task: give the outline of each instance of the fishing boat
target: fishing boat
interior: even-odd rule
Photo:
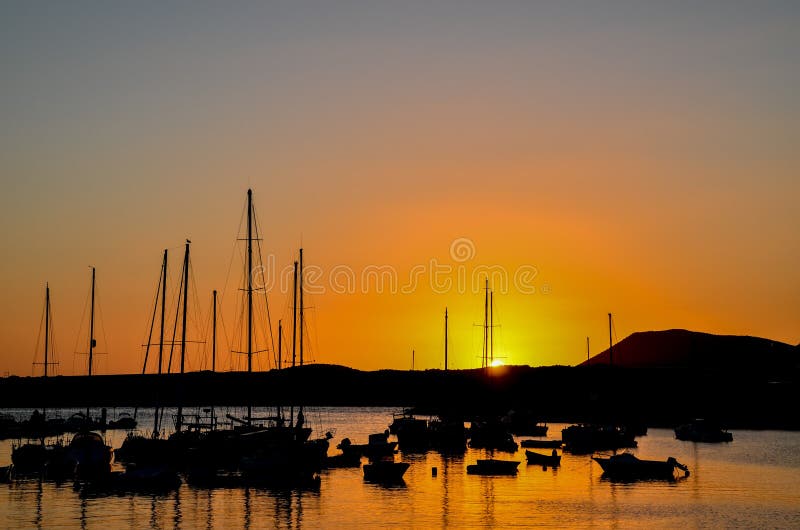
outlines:
[[[353,444],[349,438],[344,438],[336,447],[341,450],[344,455],[361,458],[363,456],[369,458],[380,458],[396,454],[396,449],[398,442],[388,442],[388,431],[383,433],[369,434],[367,444]]]
[[[719,424],[707,420],[699,419],[675,428],[675,436],[678,440],[687,441],[709,443],[715,443],[730,442],[734,439],[731,433],[721,428]]]
[[[521,411],[511,410],[501,420],[506,426],[509,433],[518,436],[522,436],[543,437],[547,435],[548,430],[548,426],[538,421],[537,417],[532,413],[528,411]]]
[[[104,480],[111,472],[111,464],[113,460],[113,449],[105,443],[102,437],[98,433],[90,431],[83,431],[75,434],[67,448],[66,454],[67,458],[75,462],[75,480],[80,481]]]
[[[673,480],[676,476],[676,470],[683,471],[685,477],[689,475],[689,470],[685,465],[681,464],[673,457],[669,457],[666,461],[642,460],[629,453],[623,453],[606,458],[598,457],[592,457],[601,467],[608,478],[621,479],[652,479]]]
[[[364,480],[368,482],[379,482],[383,483],[390,482],[401,482],[404,474],[411,465],[406,462],[397,462],[387,459],[380,459],[371,462],[363,466]]]
[[[617,426],[611,425],[580,424],[570,426],[562,430],[562,439],[565,450],[575,453],[589,453],[600,450],[614,450],[622,448],[634,448],[638,445],[633,435]]]
[[[466,450],[467,442],[467,431],[465,428],[463,419],[459,416],[449,416],[441,413],[440,415],[429,420],[428,425],[428,434],[430,447],[442,452],[449,452],[462,453]]]
[[[564,443],[561,440],[523,440],[519,442],[522,448],[541,448],[560,449]]]
[[[516,461],[496,459],[479,459],[476,464],[468,465],[467,470],[468,475],[469,474],[493,476],[497,475],[510,476],[516,475],[520,462]]]
[[[512,436],[506,429],[504,425],[496,418],[490,418],[472,422],[469,432],[470,439],[469,444],[469,448],[497,450],[512,453],[516,452],[519,446]]]
[[[110,421],[107,425],[109,429],[132,430],[136,428],[138,423],[130,414],[126,412],[122,412],[115,420]]]
[[[561,455],[558,455],[555,449],[554,449],[552,454],[548,455],[528,450],[525,451],[528,464],[545,466],[546,467],[560,467]]]

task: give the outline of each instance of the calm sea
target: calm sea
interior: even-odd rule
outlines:
[[[336,528],[374,527],[409,528],[516,526],[596,527],[773,527],[800,528],[800,433],[776,431],[735,431],[732,444],[698,444],[676,441],[671,430],[651,429],[634,451],[639,457],[662,460],[671,455],[690,467],[691,476],[676,482],[615,483],[601,478],[601,469],[590,457],[564,454],[560,469],[546,469],[522,463],[517,477],[479,477],[465,474],[467,465],[488,455],[486,451],[470,450],[463,456],[443,456],[433,451],[423,454],[398,454],[399,458],[411,464],[403,485],[388,487],[364,483],[361,469],[339,469],[323,471],[318,491],[278,491],[252,488],[198,489],[184,484],[177,491],[164,495],[80,495],[70,486],[23,479],[10,484],[0,484],[0,527],[9,528]],[[345,436],[357,443],[366,443],[368,433],[383,431],[391,420],[392,408],[322,408],[305,415],[316,432],[335,431],[330,453],[336,453],[335,445]],[[11,440],[0,442],[0,465],[10,464]],[[118,448],[125,435],[123,431],[108,431],[107,441]],[[138,415],[142,428],[152,425],[152,410],[143,410]],[[495,456],[525,461],[523,448],[514,455],[499,453]],[[551,424],[549,437],[560,438],[561,424]],[[31,410],[8,411],[26,418]],[[219,408],[218,414],[242,412]],[[109,410],[109,419],[124,409]],[[64,418],[74,411],[58,411]],[[432,476],[432,467],[438,468],[438,476]]]

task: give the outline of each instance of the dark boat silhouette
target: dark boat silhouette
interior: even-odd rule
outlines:
[[[518,449],[518,445],[506,428],[499,419],[494,418],[472,421],[469,433],[469,447],[479,449],[488,449],[514,453]]]
[[[684,477],[689,475],[689,469],[670,456],[666,461],[642,460],[629,453],[624,453],[606,458],[600,457],[592,457],[603,469],[605,477],[616,479],[652,479],[671,480],[675,479],[676,470],[684,471]]]
[[[613,450],[623,448],[634,448],[638,445],[633,435],[618,426],[608,425],[579,424],[570,426],[562,430],[562,439],[565,450],[577,453],[589,453],[600,450]]]
[[[523,448],[551,448],[560,449],[564,443],[561,440],[522,440],[519,445]]]
[[[397,462],[387,459],[377,459],[363,466],[364,480],[370,482],[378,482],[382,483],[393,482],[401,482],[404,474],[411,465],[406,462]]]
[[[529,464],[536,465],[540,465],[548,467],[560,467],[561,455],[556,454],[556,450],[553,450],[553,454],[548,455],[528,450],[525,450],[528,465]]]
[[[675,436],[678,440],[708,443],[712,443],[733,442],[733,435],[729,432],[721,428],[719,424],[706,420],[699,419],[692,422],[678,426],[675,430]]]
[[[496,459],[479,459],[476,464],[468,465],[467,468],[467,473],[470,474],[492,476],[498,475],[505,476],[509,476],[516,475],[520,462],[516,461]]]

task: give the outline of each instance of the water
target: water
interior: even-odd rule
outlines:
[[[487,451],[468,450],[464,456],[445,457],[436,452],[398,455],[411,464],[403,485],[389,487],[364,483],[361,469],[336,469],[323,472],[318,491],[279,491],[251,488],[202,490],[183,484],[178,491],[163,495],[80,495],[69,486],[31,480],[0,485],[0,526],[8,528],[114,528],[118,527],[155,528],[328,528],[355,527],[418,528],[496,526],[619,527],[800,527],[800,433],[776,431],[734,431],[734,443],[709,445],[676,441],[670,430],[652,428],[634,452],[640,457],[662,460],[671,455],[690,467],[691,477],[675,482],[614,483],[601,478],[601,468],[587,456],[565,454],[558,470],[520,464],[518,477],[486,477],[466,475],[466,465],[488,455]],[[320,426],[336,432],[330,453],[344,435],[359,443],[366,443],[367,434],[384,430],[391,419],[392,408],[329,408],[305,415],[318,436]],[[0,442],[0,466],[10,462],[11,441]],[[120,445],[125,432],[109,430],[108,437],[114,448]],[[139,411],[142,427],[152,425],[152,411]],[[524,461],[524,448],[514,455],[499,452],[496,456]],[[562,424],[551,424],[549,436],[559,438]],[[29,410],[14,411],[21,417],[31,414]],[[431,476],[433,466],[438,467],[438,477]]]

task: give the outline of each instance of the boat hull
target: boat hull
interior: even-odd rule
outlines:
[[[531,451],[526,450],[526,455],[527,463],[533,465],[539,465],[551,467],[560,467],[561,455],[547,455]]]

